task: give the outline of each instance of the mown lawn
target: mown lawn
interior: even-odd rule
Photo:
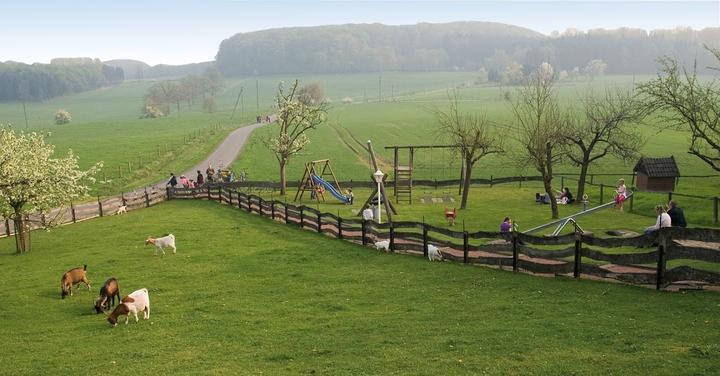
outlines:
[[[13,256],[13,239],[0,239],[0,336],[7,345],[0,360],[1,374],[410,374],[644,374],[712,374],[720,372],[720,295],[712,292],[670,293],[617,284],[559,278],[550,279],[485,268],[446,263],[431,263],[416,257],[386,254],[289,227],[212,202],[171,201],[152,208],[33,234],[33,251],[23,256]],[[94,315],[91,304],[103,280],[116,275],[124,295],[144,286],[150,290],[151,320],[111,328],[102,315]],[[90,293],[81,289],[71,298],[60,300],[58,281],[64,270],[86,263],[93,286]],[[159,257],[143,244],[144,237],[168,232],[177,235],[178,254]]]

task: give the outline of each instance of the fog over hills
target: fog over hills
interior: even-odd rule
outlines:
[[[178,65],[149,65],[139,60],[119,59],[102,62],[89,58],[69,58],[55,59],[53,64],[26,64],[10,62],[0,63],[0,100],[32,99],[40,100],[118,82],[127,79],[174,77],[203,74],[208,67],[215,66],[226,76],[308,73],[350,73],[392,71],[480,71],[491,81],[513,82],[543,62],[548,62],[559,72],[572,76],[600,66],[606,74],[655,74],[657,66],[657,59],[666,55],[675,57],[686,64],[692,64],[696,58],[701,73],[706,73],[713,62],[712,55],[704,49],[705,45],[720,49],[720,27],[697,30],[682,28],[649,31],[626,28],[612,30],[596,29],[585,32],[571,29],[548,36],[529,29],[501,23],[472,21],[434,24],[422,23],[414,25],[394,26],[379,24],[354,24],[270,29],[233,35],[220,43],[215,61]]]

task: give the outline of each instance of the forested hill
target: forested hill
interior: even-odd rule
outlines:
[[[334,73],[391,70],[424,71],[429,70],[446,70],[456,67],[463,69],[478,68],[488,53],[501,48],[513,50],[536,43],[542,39],[542,35],[527,29],[496,23],[474,22],[459,22],[444,24],[420,24],[409,26],[390,26],[379,24],[361,24],[273,29],[249,33],[237,34],[221,43],[216,59],[218,68],[226,75],[291,73]]]
[[[122,69],[105,65],[97,59],[83,58],[58,58],[52,60],[51,64],[26,64],[14,62],[0,62],[0,100],[44,100],[59,96],[98,88],[103,86],[122,82],[124,78],[124,73]]]
[[[698,57],[698,66],[703,69],[713,61],[702,48],[703,44],[720,47],[720,28],[711,28],[695,31],[690,29],[656,30],[649,32],[637,29],[595,30],[584,32],[572,30],[548,36],[523,28],[499,23],[477,22],[457,22],[442,24],[420,24],[408,26],[391,26],[379,24],[361,24],[273,29],[234,35],[222,42],[216,57],[217,66],[224,75],[269,74],[280,73],[327,73],[370,72],[388,70],[411,71],[438,70],[473,70],[484,68],[492,75],[498,74],[514,63],[528,69],[546,61],[558,69],[572,72],[576,67],[581,70],[592,60],[604,60],[609,74],[652,74],[656,72],[656,60],[663,55],[675,56],[688,63]]]

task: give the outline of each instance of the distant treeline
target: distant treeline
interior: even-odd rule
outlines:
[[[122,82],[124,78],[124,73],[122,69],[108,66],[103,64],[98,60],[94,60],[87,58],[75,58],[71,59],[55,59],[49,64],[42,64],[36,63],[31,65],[13,62],[0,63],[0,100],[44,100],[59,96],[98,88],[108,85]]]
[[[160,64],[151,66],[141,61],[126,59],[112,60],[102,62],[109,66],[122,68],[125,74],[125,79],[154,79],[168,77],[180,77],[188,75],[202,75],[209,68],[215,66],[213,61],[197,63],[193,63],[180,65],[170,65]]]
[[[592,60],[601,60],[607,63],[607,74],[655,74],[657,66],[655,60],[664,55],[671,55],[687,63],[698,58],[698,69],[704,69],[713,61],[702,47],[704,43],[717,47],[720,42],[720,28],[709,28],[698,31],[690,29],[656,30],[649,32],[637,29],[597,30],[582,32],[573,29],[547,36],[527,29],[505,24],[481,22],[459,22],[443,24],[420,24],[409,26],[393,26],[370,24],[287,28],[237,34],[221,43],[216,59],[217,68],[226,76],[256,74],[299,73],[339,73],[384,71],[414,71],[485,70],[492,80],[510,66],[518,64],[527,72],[547,61],[558,71],[565,70],[571,72],[577,67],[580,71]]]

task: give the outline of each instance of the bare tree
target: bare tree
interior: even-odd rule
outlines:
[[[517,90],[517,94],[512,104],[512,108],[520,136],[520,141],[525,145],[527,153],[522,162],[532,166],[541,174],[545,191],[552,198],[554,194],[552,189],[553,167],[562,159],[565,142],[563,135],[566,119],[561,113],[553,87],[554,77],[539,66],[528,78],[523,86]],[[551,203],[552,218],[558,218],[557,202],[553,199]]]
[[[657,77],[651,81],[638,85],[638,91],[646,96],[646,104],[652,111],[657,112],[660,119],[671,126],[684,130],[690,131],[691,137],[688,153],[698,157],[716,171],[720,171],[720,91],[717,80],[707,81],[697,80],[697,61],[691,72],[679,65],[677,59],[666,57],[660,60],[661,67]],[[720,61],[720,50],[705,47],[710,51]]]
[[[440,127],[439,129],[443,136],[450,139],[450,142],[461,156],[464,170],[463,181],[463,190],[461,204],[461,209],[466,209],[473,167],[481,158],[491,154],[504,153],[503,143],[501,139],[490,134],[488,130],[488,122],[485,115],[461,114],[458,109],[458,90],[449,91],[450,106],[447,111],[437,111],[436,114]]]
[[[644,141],[637,131],[634,125],[645,117],[643,107],[631,93],[616,89],[612,90],[608,89],[603,96],[590,92],[582,100],[582,110],[579,116],[568,115],[568,125],[564,132],[564,137],[568,145],[568,157],[575,165],[580,167],[577,191],[577,197],[581,198],[584,194],[586,178],[590,164],[609,155],[629,160],[637,156],[638,152]]]
[[[278,92],[276,96],[277,116],[276,123],[278,127],[276,135],[265,139],[266,146],[274,152],[279,164],[280,172],[281,195],[286,195],[286,167],[291,157],[301,151],[309,142],[306,132],[317,127],[325,121],[327,114],[327,105],[323,102],[313,105],[301,102],[298,97],[299,91],[299,81],[295,80],[287,92],[282,82],[278,85]]]

